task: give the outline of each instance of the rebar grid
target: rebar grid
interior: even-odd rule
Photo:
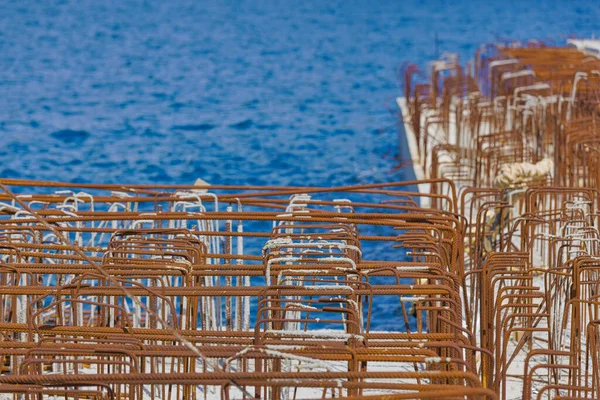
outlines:
[[[463,221],[458,217],[455,185],[447,179],[429,180],[435,194],[418,194],[412,188],[417,181],[335,188],[87,185],[1,180],[0,218],[0,293],[2,308],[0,352],[3,362],[0,391],[16,398],[230,399],[252,398],[281,399],[336,397],[350,398],[383,395],[419,399],[441,390],[450,398],[496,398],[491,390],[483,388],[477,373],[477,359],[489,354],[476,346],[474,335],[462,327]],[[385,330],[373,329],[373,313],[390,316]],[[436,204],[436,208],[418,206],[423,199]]]
[[[475,344],[485,350],[475,364],[483,386],[492,390],[502,399],[598,399],[600,395],[598,316],[600,312],[600,263],[598,226],[599,180],[599,151],[600,60],[575,48],[549,47],[540,42],[526,44],[510,43],[484,45],[478,50],[473,64],[461,68],[457,56],[448,55],[433,64],[429,83],[415,83],[420,72],[415,65],[406,65],[403,74],[405,99],[399,101],[409,136],[414,138],[413,159],[424,178],[451,179],[456,185],[464,233],[464,326],[476,337]],[[425,198],[421,205],[436,206]]]

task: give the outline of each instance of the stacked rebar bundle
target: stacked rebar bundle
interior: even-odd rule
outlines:
[[[600,399],[600,323],[599,184],[600,60],[574,48],[546,47],[538,43],[524,46],[512,44],[482,46],[477,52],[474,63],[464,68],[459,65],[457,57],[449,56],[432,64],[430,82],[415,84],[420,71],[413,65],[404,69],[405,99],[398,100],[403,112],[416,170],[425,179],[449,179],[456,184],[460,217],[464,223],[464,265],[462,281],[465,292],[463,325],[483,352],[475,364],[483,387],[491,389],[501,399]],[[436,187],[420,185],[422,192],[438,193]],[[436,202],[423,204],[436,207]]]
[[[94,185],[2,180],[0,198],[0,239],[1,355],[0,396],[17,399],[252,399],[352,398],[387,395],[397,399],[444,398],[496,399],[495,393],[480,380],[479,361],[491,357],[490,351],[477,347],[475,335],[463,326],[466,294],[463,248],[464,220],[457,216],[458,202],[454,184],[447,179],[429,180],[435,194],[413,192],[416,181],[334,188],[270,187]],[[374,313],[385,308],[386,329],[373,329]],[[420,207],[422,201],[436,207]]]

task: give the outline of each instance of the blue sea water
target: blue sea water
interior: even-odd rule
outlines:
[[[596,32],[600,11],[599,2],[457,1],[373,0],[138,1],[128,0],[68,0],[49,2],[0,0],[0,177],[85,182],[175,183],[190,184],[198,177],[215,184],[340,185],[413,178],[411,168],[394,171],[398,158],[408,157],[393,99],[402,93],[396,79],[395,69],[406,60],[418,63],[425,72],[428,61],[443,52],[458,52],[463,61],[471,56],[480,43],[505,38],[524,40],[533,38],[562,43],[570,35],[589,37]],[[391,318],[377,318],[376,327],[384,329],[395,323]],[[379,309],[379,317],[399,310]]]
[[[406,178],[412,171],[391,172],[398,149],[397,129],[381,130],[395,124],[393,99],[399,92],[394,69],[406,59],[425,67],[436,52],[457,51],[464,61],[479,43],[505,37],[517,39],[546,38],[561,41],[568,35],[592,36],[600,13],[598,2],[457,1],[321,0],[190,1],[72,0],[40,2],[27,0],[1,1],[0,21],[0,177],[91,182],[192,183],[198,176],[209,182],[227,184],[287,184],[338,185]]]

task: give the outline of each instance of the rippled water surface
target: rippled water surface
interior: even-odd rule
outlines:
[[[397,130],[379,131],[395,122],[385,106],[399,93],[393,69],[403,60],[413,60],[423,65],[435,55],[435,34],[439,35],[439,51],[458,51],[465,59],[480,42],[498,37],[559,39],[566,34],[591,35],[599,14],[599,5],[558,2],[552,6],[525,2],[485,4],[470,0],[449,2],[381,1],[260,0],[254,1],[129,1],[125,0],[41,2],[22,0],[12,2],[0,1],[0,176],[73,181],[191,183],[198,177],[216,183],[333,185],[404,178],[402,173],[391,173],[397,148]]]
[[[562,42],[567,35],[592,36],[600,14],[598,3],[497,1],[493,4],[467,0],[428,3],[405,0],[325,1],[321,0],[189,1],[72,0],[59,2],[0,1],[0,177],[86,182],[191,183],[198,177],[215,184],[272,184],[335,185],[412,178],[412,170],[393,171],[399,147],[406,157],[405,144],[396,129],[383,129],[395,125],[393,98],[399,94],[394,68],[407,59],[426,67],[426,62],[444,51],[458,52],[463,60],[472,54],[479,43],[501,37],[520,39],[549,38]],[[385,328],[395,320],[380,316],[399,312],[395,306],[376,310],[376,327]]]

